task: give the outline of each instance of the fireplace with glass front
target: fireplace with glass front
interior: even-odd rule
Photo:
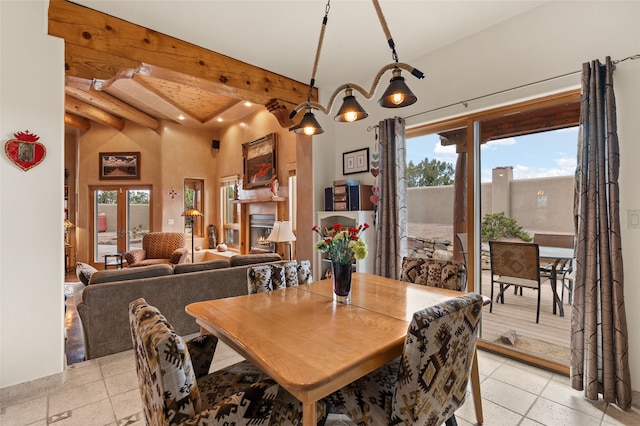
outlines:
[[[250,252],[275,252],[275,244],[268,242],[267,239],[271,232],[275,221],[275,215],[271,214],[251,214],[249,217],[249,237],[250,246],[249,248]]]

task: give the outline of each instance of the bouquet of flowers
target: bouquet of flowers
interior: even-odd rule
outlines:
[[[316,225],[311,229],[322,237],[315,245],[315,249],[321,252],[326,253],[332,262],[344,265],[353,263],[354,260],[360,260],[365,259],[368,253],[366,243],[362,240],[361,235],[369,226],[366,222],[356,228],[344,227],[339,223],[330,228],[324,227],[322,229]]]

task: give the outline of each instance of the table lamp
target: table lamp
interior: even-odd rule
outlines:
[[[291,226],[289,221],[276,221],[270,234],[266,240],[270,242],[277,243],[285,242],[289,243],[289,260],[292,260],[292,255],[291,242],[296,241],[296,237],[292,230]]]
[[[192,243],[191,258],[193,264],[194,262],[194,233],[195,217],[202,216],[204,215],[201,212],[196,209],[192,208],[193,209],[188,209],[184,211],[181,215],[181,216],[188,217],[192,218],[191,223],[191,235]]]

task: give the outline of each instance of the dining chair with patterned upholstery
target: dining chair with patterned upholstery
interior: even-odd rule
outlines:
[[[539,265],[539,249],[537,243],[514,242],[508,241],[494,241],[489,241],[490,246],[491,270],[491,299],[490,312],[492,312],[494,299],[494,288],[495,284],[499,284],[499,292],[494,301],[504,304],[504,295],[506,290],[511,286],[515,288],[529,288],[537,291],[537,300],[536,323],[539,323],[541,294],[541,277]]]
[[[456,425],[455,412],[465,401],[469,377],[476,346],[477,332],[483,304],[482,297],[476,293],[469,293],[414,313],[403,348],[402,356],[335,392],[326,398],[329,403],[356,424],[366,426],[398,424],[411,425]]]
[[[312,282],[312,275],[310,261],[306,260],[298,262],[294,260],[277,263],[265,264],[250,266],[247,270],[247,276],[248,294],[253,294],[271,291],[288,287],[294,287],[300,284],[308,284]]]
[[[148,425],[158,426],[173,425],[267,425],[301,424],[302,414],[302,404],[249,361],[243,361],[208,374],[217,340],[213,335],[202,335],[187,343],[175,331],[160,312],[141,298],[131,302],[128,310],[139,385],[142,398],[144,416]],[[323,400],[316,404],[319,424],[323,424],[326,418],[326,405]]]
[[[444,260],[414,257],[404,257],[402,263],[402,267],[400,280],[405,282],[442,288],[459,291],[463,291],[463,283],[462,276],[463,263],[455,260]]]

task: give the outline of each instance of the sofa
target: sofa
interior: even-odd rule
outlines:
[[[160,310],[174,327],[178,334],[185,335],[198,332],[200,328],[193,317],[186,314],[185,308],[188,304],[199,301],[237,296],[248,294],[247,279],[247,270],[250,265],[283,261],[277,253],[237,255],[228,260],[214,260],[206,262],[180,264],[173,266],[165,264],[129,268],[94,271],[88,280],[88,285],[78,290],[74,296],[83,331],[86,359],[91,359],[131,349],[132,345],[129,327],[128,311],[129,303],[139,298],[143,298]]]

